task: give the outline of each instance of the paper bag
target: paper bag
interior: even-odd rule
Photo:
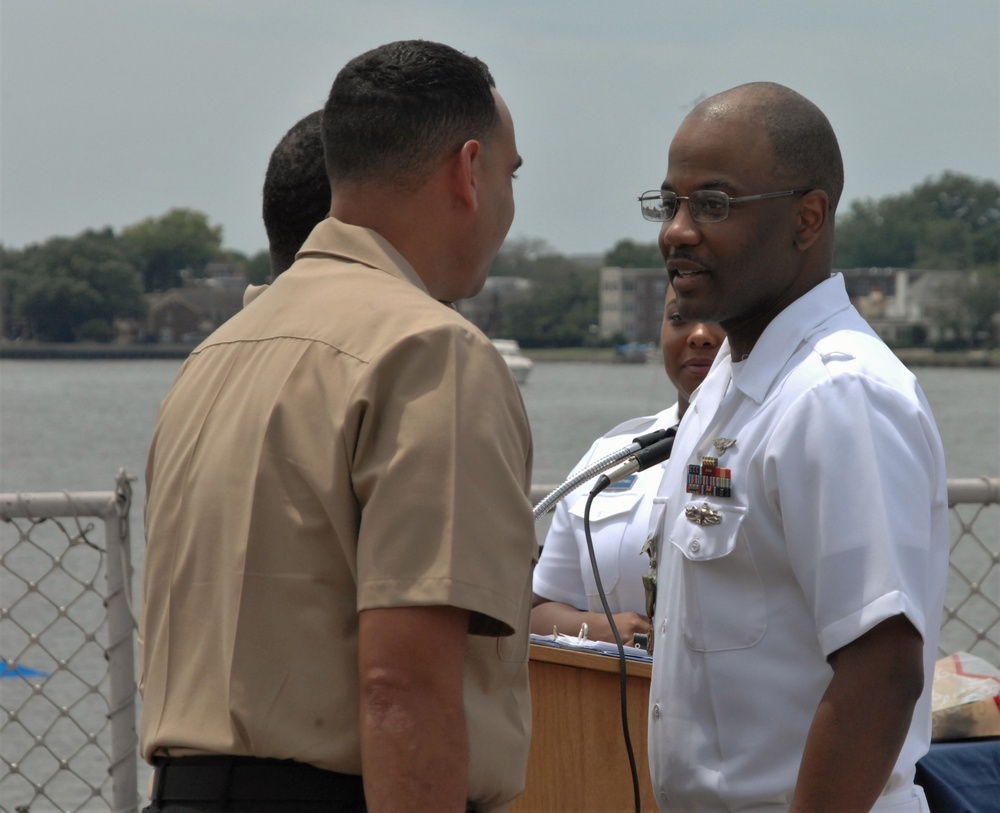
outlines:
[[[932,740],[936,741],[1000,735],[1000,670],[981,658],[965,652],[959,652],[938,660],[935,666],[932,702]]]

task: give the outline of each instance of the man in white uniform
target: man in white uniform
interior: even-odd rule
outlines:
[[[671,143],[667,175],[660,191],[642,196],[644,216],[662,221],[660,244],[683,318],[721,323],[729,338],[682,421],[649,524],[660,566],[650,704],[649,750],[653,783],[661,809],[673,811],[927,811],[926,800],[913,782],[915,763],[929,747],[930,695],[948,560],[946,473],[941,443],[927,403],[915,380],[850,305],[841,275],[831,276],[835,210],[844,182],[837,138],[823,113],[801,95],[779,85],[756,82],[710,97],[688,114]]]

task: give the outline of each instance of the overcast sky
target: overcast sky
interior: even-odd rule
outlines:
[[[604,252],[622,238],[655,241],[657,226],[642,220],[635,197],[663,180],[670,137],[695,100],[746,81],[769,80],[792,86],[823,108],[838,133],[846,165],[845,202],[900,194],[946,170],[1000,180],[1000,0],[719,0],[707,3],[660,0],[143,0],[0,0],[0,242],[11,248],[109,225],[117,229],[176,207],[195,208],[224,228],[224,245],[251,254],[267,245],[260,217],[260,188],[268,156],[283,133],[299,118],[322,106],[334,76],[346,60],[382,42],[413,38],[436,39],[486,60],[512,112],[524,165],[515,184],[517,212],[510,236],[542,238],[562,253]]]

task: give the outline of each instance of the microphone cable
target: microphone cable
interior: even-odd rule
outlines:
[[[641,799],[637,768],[629,731],[627,699],[627,665],[623,643],[608,602],[600,576],[590,529],[590,511],[593,500],[603,488],[595,487],[588,496],[584,513],[584,531],[590,560],[598,592],[604,612],[609,621],[611,629],[618,651],[617,655],[619,663],[619,682],[622,728],[629,764],[633,789],[635,813],[641,813]]]
[[[590,511],[594,498],[611,484],[631,474],[661,463],[669,458],[676,431],[676,426],[663,431],[663,437],[636,452],[611,475],[602,475],[589,493],[584,512],[584,531],[589,556],[601,604],[609,623],[618,651],[620,697],[622,728],[630,769],[633,789],[635,813],[641,813],[641,796],[637,768],[629,730],[627,699],[627,661],[622,640],[609,605],[601,580],[590,528]]]

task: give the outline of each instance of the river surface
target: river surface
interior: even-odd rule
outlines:
[[[182,363],[177,360],[34,361],[0,360],[0,492],[111,491],[120,468],[134,478],[132,519],[133,559],[137,569],[141,568],[143,543],[142,514],[145,458],[159,407]],[[537,362],[522,391],[534,435],[534,483],[559,484],[597,437],[627,418],[656,413],[676,401],[676,393],[660,365],[571,362]],[[915,368],[915,372],[933,410],[943,441],[949,478],[1000,476],[1000,368]],[[542,542],[551,515],[540,520],[535,530]],[[991,516],[984,529],[994,536],[1000,535]]]
[[[174,360],[110,361],[28,361],[0,360],[0,492],[112,491],[120,468],[134,478],[134,501],[131,515],[136,598],[142,559],[143,468],[157,410],[182,362]],[[675,401],[675,394],[659,364],[644,365],[572,362],[537,362],[522,392],[533,430],[535,449],[534,483],[551,485],[560,482],[595,438],[626,418],[655,413]],[[1000,369],[919,368],[915,371],[932,407],[944,442],[949,478],[1000,476]],[[975,527],[995,551],[1000,545],[1000,523],[995,510]],[[81,772],[103,777],[101,760],[88,758]],[[150,769],[140,763],[139,786],[143,796]],[[45,738],[50,747],[62,743],[54,731]],[[84,802],[81,810],[98,810],[105,805]],[[4,690],[29,689],[27,684],[11,683]],[[538,524],[539,539],[544,537],[547,519]],[[96,709],[94,724],[99,726],[104,713]]]
[[[174,360],[46,361],[0,360],[0,492],[98,491],[113,490],[116,473],[123,467],[134,478],[135,505],[140,507],[144,493],[142,474],[157,411],[182,362]],[[535,442],[534,483],[559,483],[595,438],[626,418],[654,413],[674,402],[676,394],[659,365],[564,362],[537,362],[522,390]],[[943,438],[949,478],[1000,475],[1000,368],[932,368],[914,370],[932,408]],[[141,511],[133,512],[133,527],[141,531]]]

